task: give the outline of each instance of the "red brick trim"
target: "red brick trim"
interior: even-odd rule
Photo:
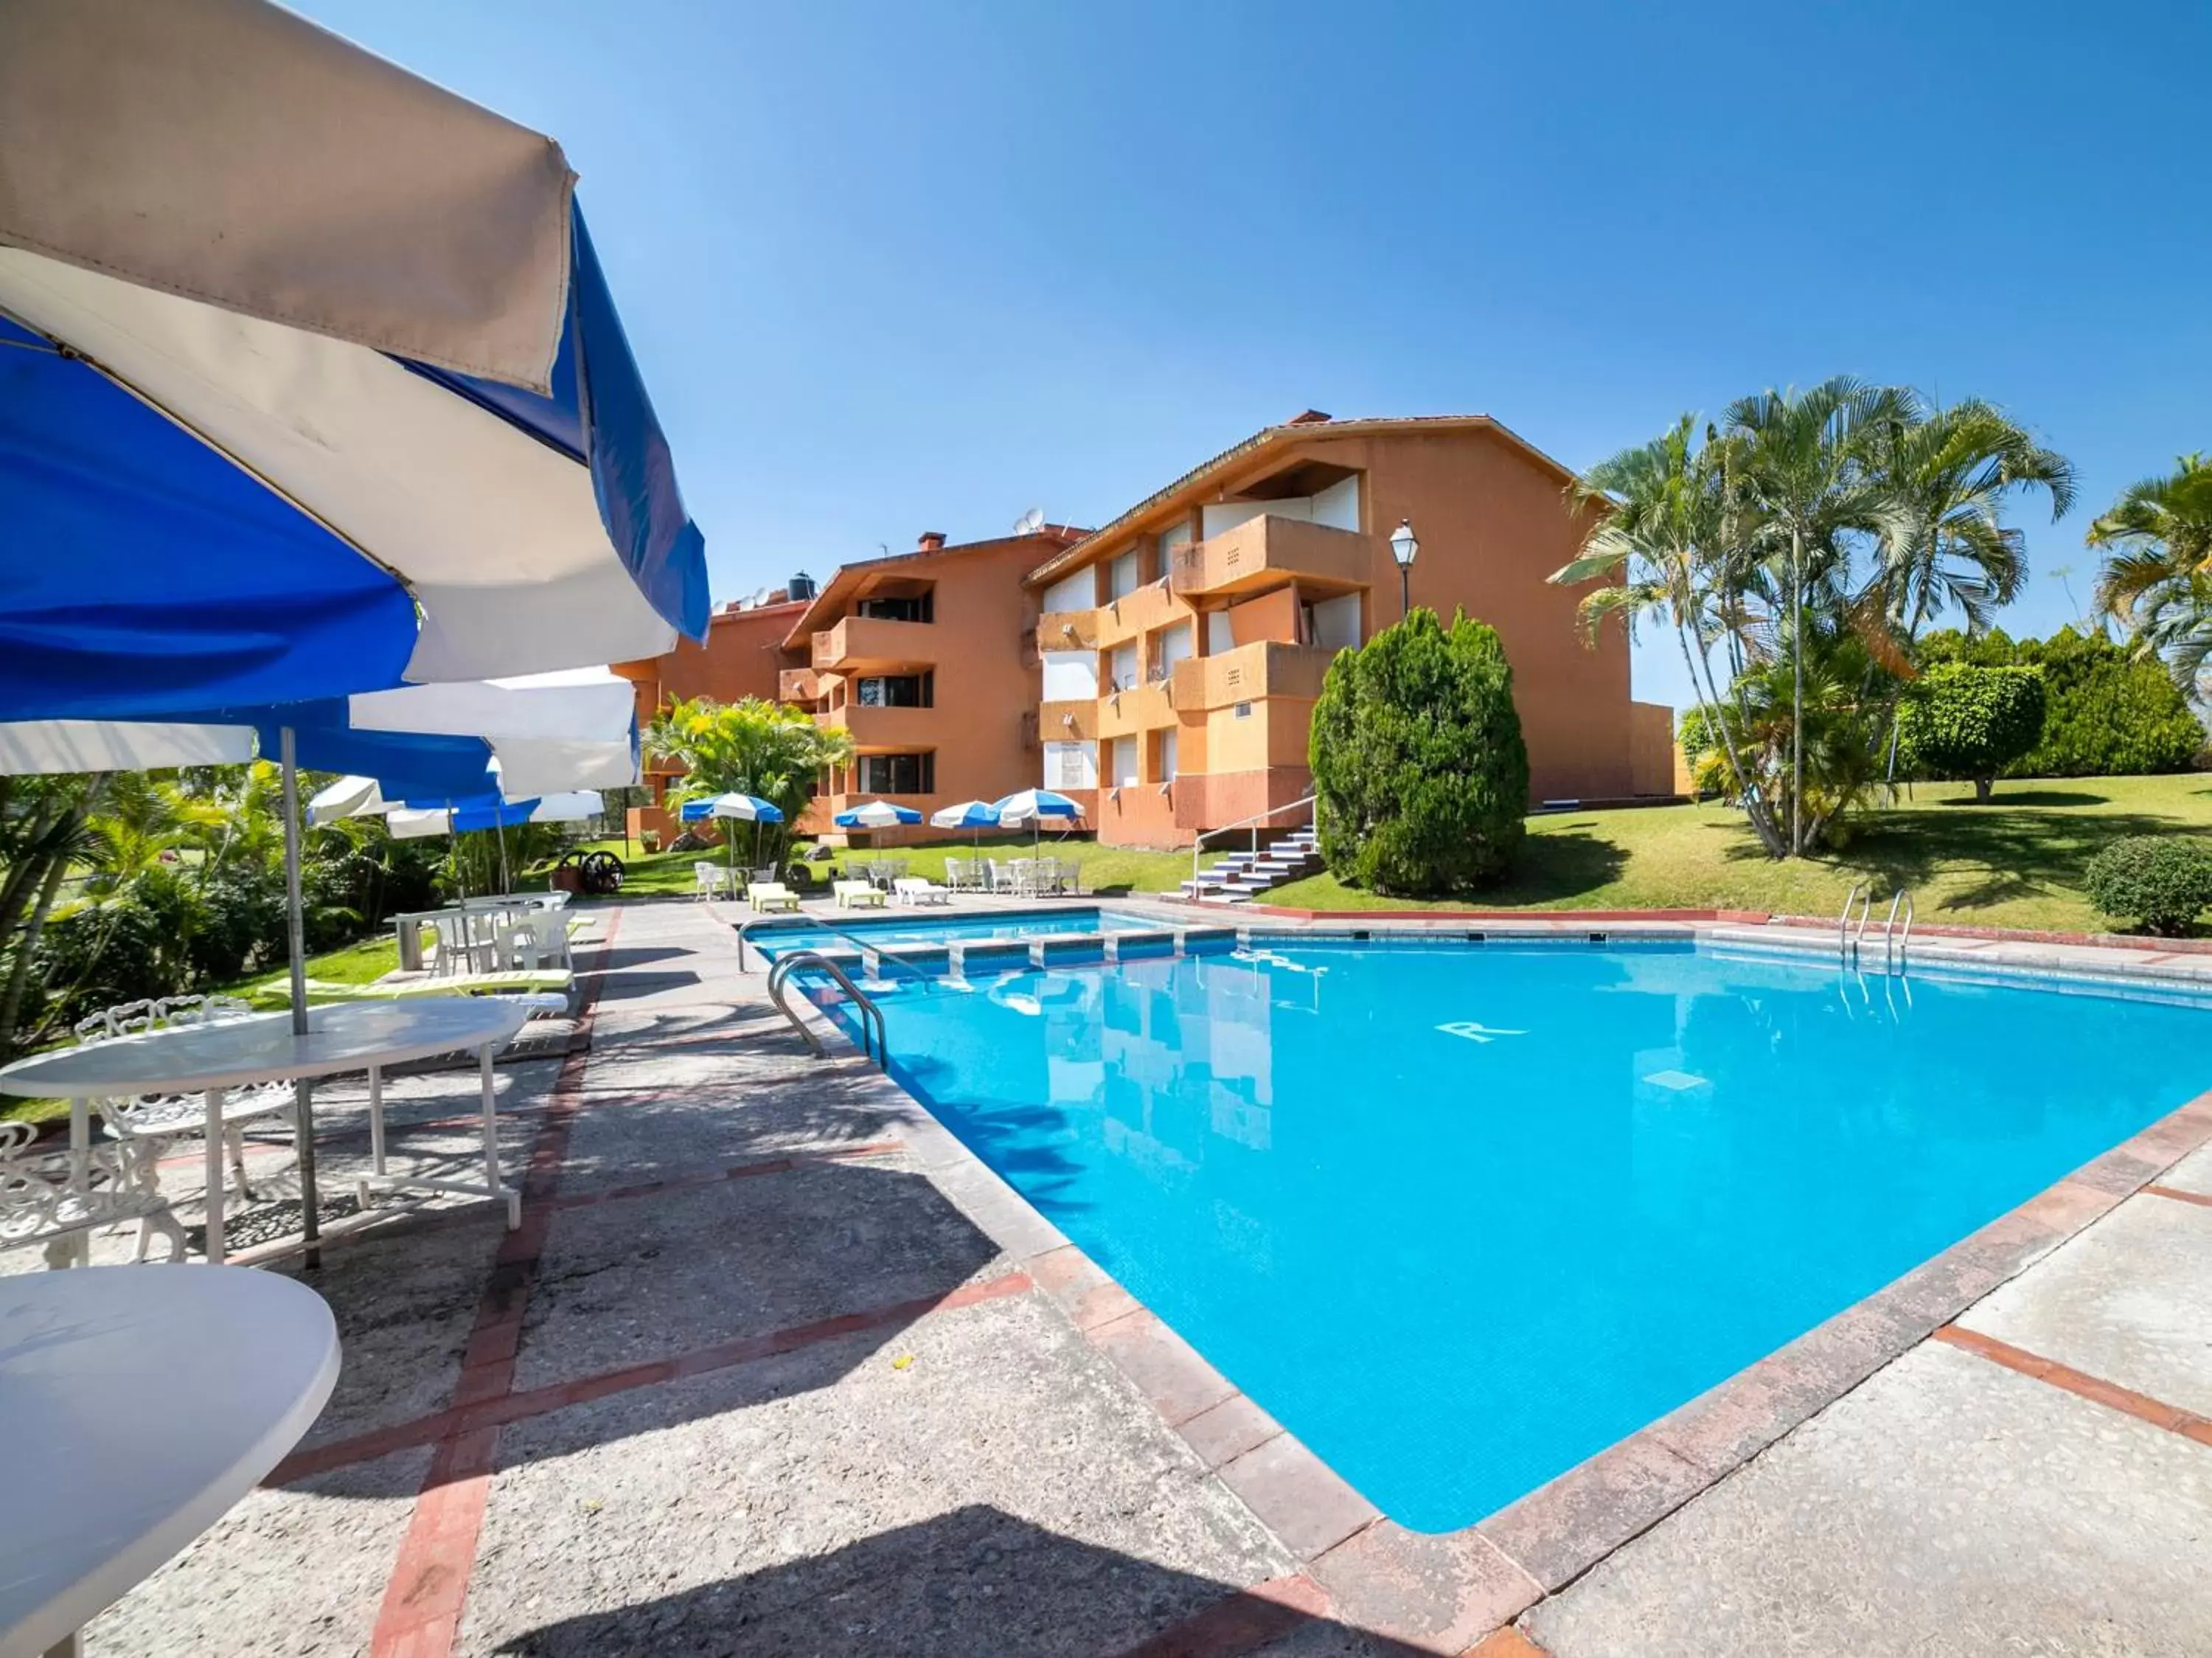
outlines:
[[[1955,1324],[1949,1324],[1935,1332],[1932,1338],[1989,1360],[2005,1368],[2207,1446],[2212,1446],[2212,1420]]]
[[[556,1211],[698,1189],[744,1178],[792,1172],[802,1167],[835,1164],[854,1159],[890,1155],[906,1149],[902,1141],[877,1141],[829,1149],[817,1149],[730,1166],[719,1170],[629,1186],[549,1198],[548,1205]]]
[[[1268,1581],[1218,1600],[1181,1622],[1125,1651],[1121,1658],[1237,1658],[1274,1642],[1306,1624],[1328,1616],[1328,1596],[1312,1579],[1298,1574]]]
[[[1508,1625],[1486,1637],[1462,1655],[1462,1658],[1551,1658],[1549,1652],[1515,1626]]]
[[[2142,1190],[2145,1193],[2187,1204],[2212,1208],[2212,1195],[2186,1191],[2154,1183],[2144,1186]]]
[[[1375,921],[1472,921],[1579,923],[1629,922],[1765,923],[1773,918],[1766,912],[1705,908],[1635,910],[1628,909],[1574,910],[1517,909],[1401,909],[1315,910],[1255,904],[1239,906],[1228,915],[1250,914],[1339,923]]]
[[[498,1426],[457,1421],[441,1435],[398,1554],[371,1638],[371,1658],[447,1658],[455,1643],[477,1551],[499,1442]],[[577,1016],[574,1034],[546,1106],[522,1182],[523,1224],[502,1237],[465,1356],[449,1417],[509,1397],[527,1292],[552,1216],[548,1201],[556,1188],[589,1057],[589,1039],[599,991],[624,912],[613,911]]]

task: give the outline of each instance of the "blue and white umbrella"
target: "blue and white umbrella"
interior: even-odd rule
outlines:
[[[729,793],[684,801],[678,810],[681,822],[697,822],[716,818],[753,822],[781,823],[785,814],[773,802],[744,793]]]
[[[837,827],[873,829],[918,824],[922,821],[922,815],[918,810],[882,800],[876,800],[835,814],[833,821]]]
[[[666,444],[606,286],[557,146],[260,0],[157,7],[88,0],[0,7],[0,718],[161,718],[441,680],[480,680],[659,655],[682,632],[703,638],[710,608],[702,538],[684,509]]]
[[[993,803],[1000,824],[1012,827],[1026,821],[1033,826],[1033,843],[1041,844],[1042,823],[1048,818],[1071,820],[1081,818],[1080,806],[1067,796],[1047,789],[1031,789],[1010,795]]]
[[[929,820],[933,826],[955,829],[979,829],[999,826],[1000,820],[998,808],[994,803],[980,800],[970,800],[944,808],[932,814]]]

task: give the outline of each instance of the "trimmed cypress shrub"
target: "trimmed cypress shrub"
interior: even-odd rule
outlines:
[[[2085,870],[2084,887],[2090,899],[2106,914],[2132,923],[2155,935],[2172,936],[2189,933],[2197,917],[2212,903],[2212,842],[2184,836],[2128,837],[2113,842],[2091,859]]]
[[[1937,664],[1909,686],[1897,711],[1901,746],[1921,773],[1939,778],[1972,781],[1979,802],[1988,802],[1995,777],[2035,747],[2045,724],[2046,697],[2040,668],[2021,667],[1984,667],[1955,661]]]
[[[1442,895],[1493,883],[1508,871],[1522,842],[1528,792],[1528,758],[1512,692],[1511,672],[1495,631],[1460,613],[1447,631],[1430,609],[1419,608],[1358,649],[1341,651],[1328,668],[1309,739],[1320,849],[1330,872],[1346,884],[1389,896]]]
[[[2043,669],[2048,708],[2042,736],[2033,749],[2002,769],[2008,778],[2163,774],[2190,770],[2205,747],[2205,733],[2162,662],[2144,658],[2101,636],[2063,628],[2045,640],[2014,640],[1999,629],[1970,641],[1954,629],[1930,634],[1920,642],[1917,654],[1923,667],[1955,660],[1985,666],[2038,666]]]

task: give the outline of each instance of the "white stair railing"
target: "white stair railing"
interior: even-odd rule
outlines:
[[[1255,860],[1259,850],[1258,837],[1261,824],[1283,814],[1313,806],[1316,797],[1310,795],[1300,799],[1200,833],[1194,838],[1191,887],[1194,897],[1200,882],[1200,858],[1206,842],[1214,837],[1249,826],[1251,836],[1251,851]]]

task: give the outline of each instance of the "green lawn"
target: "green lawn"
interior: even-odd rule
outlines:
[[[1056,841],[1048,835],[1041,844],[1043,854],[1079,863],[1087,890],[1173,891],[1190,875],[1190,854],[1151,852],[1102,847],[1088,840]],[[624,858],[623,898],[672,893],[690,895],[696,889],[693,863],[719,857],[718,851],[624,855],[621,840],[598,842],[586,850],[607,850]],[[942,882],[946,856],[969,857],[979,852],[1002,858],[1030,856],[1033,843],[1027,834],[1000,833],[884,849],[883,856],[907,859],[912,874]],[[869,854],[839,852],[836,863]]]
[[[2113,930],[2080,893],[2081,868],[2097,850],[2114,837],[2182,831],[2212,832],[2212,775],[2002,782],[1990,806],[1974,807],[1970,786],[1922,785],[1896,808],[1856,819],[1847,846],[1817,858],[1779,863],[1765,857],[1738,812],[1712,805],[1566,814],[1534,818],[1520,871],[1501,887],[1439,903],[1454,907],[1576,908],[1735,908],[1826,917],[1836,915],[1853,882],[1869,879],[1884,898],[1899,882],[1911,887],[1920,922],[2076,931]],[[1279,888],[1271,902],[1312,909],[1436,907],[1351,891],[1325,875]]]

